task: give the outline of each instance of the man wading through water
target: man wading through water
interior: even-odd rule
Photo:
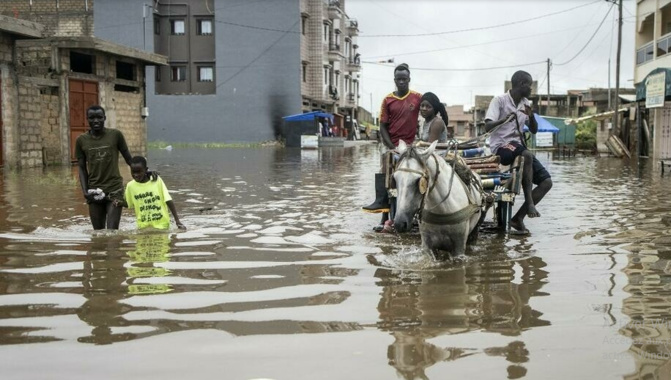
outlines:
[[[401,139],[409,145],[413,143],[417,132],[419,108],[422,94],[409,90],[410,72],[408,64],[400,64],[394,70],[394,80],[397,90],[383,98],[380,114],[380,128],[381,140],[385,147],[390,150],[395,149]],[[387,190],[385,185],[386,167],[387,160],[385,159],[387,152],[382,155],[382,173],[375,173],[375,183],[376,199],[372,204],[362,207],[363,211],[374,213],[383,213],[381,224],[373,229],[376,231],[391,230],[391,227],[384,229],[390,223],[389,217],[390,205]]]
[[[495,128],[490,137],[490,146],[493,153],[501,157],[501,165],[511,165],[517,156],[524,156],[524,163],[522,183],[525,201],[518,211],[511,219],[510,226],[514,229],[513,233],[522,234],[530,234],[523,223],[526,216],[533,218],[542,216],[537,210],[536,206],[550,190],[552,186],[551,176],[539,161],[526,147],[523,135],[523,126],[527,125],[531,133],[536,134],[539,128],[527,98],[531,93],[532,78],[530,74],[524,71],[516,71],[511,78],[512,88],[506,93],[493,98],[485,116],[485,126],[487,133]],[[532,191],[533,184],[538,185]]]

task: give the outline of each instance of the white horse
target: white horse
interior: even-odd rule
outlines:
[[[483,213],[482,188],[479,176],[472,174],[469,187],[454,171],[454,167],[447,164],[445,159],[434,153],[436,142],[423,150],[407,145],[401,140],[397,150],[401,155],[395,170],[394,177],[396,183],[397,197],[396,213],[394,217],[394,226],[398,232],[405,232],[411,227],[415,215],[419,212],[420,222],[419,226],[422,243],[422,250],[428,252],[437,260],[444,260],[448,258],[443,252],[448,251],[453,258],[462,258],[465,253],[466,243],[475,240]]]

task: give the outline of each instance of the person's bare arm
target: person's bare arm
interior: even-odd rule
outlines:
[[[80,184],[82,191],[83,195],[86,199],[90,201],[94,201],[94,194],[89,194],[88,191],[89,190],[88,185],[88,176],[87,163],[85,158],[78,158],[78,171]]]
[[[439,139],[442,132],[445,127],[445,125],[443,121],[442,120],[438,120],[436,116],[429,126],[429,141],[427,142],[431,143]]]
[[[536,134],[538,131],[538,124],[534,116],[534,114],[532,110],[529,106],[525,105],[525,112],[528,116],[529,118],[529,125],[528,123],[529,130],[532,134]]]
[[[500,119],[495,121],[493,120],[486,120],[485,123],[485,128],[486,132],[488,132],[502,124],[507,122],[511,120],[515,116],[515,112],[512,112]]]
[[[384,123],[384,122],[380,124],[380,133],[382,140],[383,144],[388,148],[390,149],[394,149],[395,147],[391,139],[388,128],[389,128],[389,123]]]
[[[175,206],[173,201],[171,200],[166,202],[166,206],[167,205],[175,220],[176,224],[179,229],[186,229],[186,227],[182,224],[180,220]]]

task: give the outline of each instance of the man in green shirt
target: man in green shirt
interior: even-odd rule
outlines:
[[[120,152],[126,163],[130,166],[131,155],[123,135],[119,130],[106,128],[104,126],[106,118],[104,109],[96,104],[87,109],[87,119],[90,129],[87,133],[81,135],[76,139],[75,153],[78,163],[80,184],[88,205],[91,222],[95,230],[106,229],[119,229],[122,207],[116,205],[114,200],[123,200],[124,193],[123,180],[119,171],[118,159]]]

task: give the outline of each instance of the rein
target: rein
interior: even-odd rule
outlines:
[[[417,160],[422,167],[422,171],[408,168],[397,168],[396,171],[407,172],[420,175],[419,187],[419,191],[423,196],[420,205],[419,220],[427,223],[443,225],[457,224],[469,218],[481,209],[481,205],[477,205],[471,193],[471,189],[460,179],[465,188],[466,194],[469,201],[469,205],[456,212],[449,214],[437,214],[430,211],[434,209],[445,202],[451,194],[453,182],[456,171],[458,143],[453,140],[448,148],[447,155],[453,149],[454,160],[452,162],[452,171],[448,185],[448,189],[447,193],[440,201],[430,208],[426,209],[424,207],[427,197],[435,187],[440,173],[440,166],[435,153],[431,155],[436,165],[436,172],[432,179],[431,187],[427,191],[425,182],[431,179],[428,167],[418,155],[414,147],[409,147],[407,151],[402,154],[399,159],[399,165],[406,158],[413,158]],[[482,193],[482,187],[478,188]]]

